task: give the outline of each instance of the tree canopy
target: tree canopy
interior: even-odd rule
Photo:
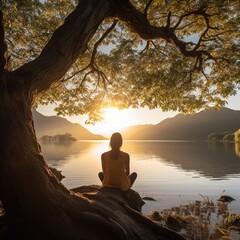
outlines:
[[[62,115],[83,114],[88,113],[91,120],[95,121],[101,118],[101,109],[108,106],[116,106],[120,108],[137,107],[161,108],[165,111],[170,110],[175,110],[183,112],[192,112],[209,106],[220,107],[224,105],[227,97],[236,94],[240,82],[239,39],[240,5],[238,0],[189,0],[185,1],[177,0],[131,0],[113,1],[105,0],[116,6],[116,11],[110,14],[97,29],[91,40],[87,43],[85,51],[81,53],[81,57],[77,56],[76,60],[64,76],[37,91],[34,101],[35,105],[40,104],[58,103],[57,113]],[[9,70],[19,72],[24,64],[29,63],[40,55],[54,32],[76,6],[78,1],[56,0],[32,0],[22,1],[5,0],[0,2],[4,20],[5,36],[9,56],[7,66]],[[99,8],[104,5],[99,4]]]

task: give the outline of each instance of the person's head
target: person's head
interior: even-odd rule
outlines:
[[[120,133],[118,132],[114,132],[116,133],[113,133],[110,139],[110,145],[113,150],[117,150],[121,148],[123,140],[122,141],[122,137]]]

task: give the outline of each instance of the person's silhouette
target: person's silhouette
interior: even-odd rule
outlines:
[[[121,147],[123,142],[122,137],[120,133],[116,132],[117,133],[113,133],[110,139],[110,144],[111,150],[107,152],[105,152],[101,155],[102,167],[103,172],[100,172],[98,175],[100,179],[102,182],[102,186],[107,187],[118,188],[122,190],[123,191],[130,189],[137,177],[137,173],[134,172],[129,175],[130,171],[130,158],[129,154],[120,150]]]

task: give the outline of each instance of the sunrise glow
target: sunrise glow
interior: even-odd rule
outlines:
[[[136,125],[153,124],[157,124],[163,120],[167,118],[175,116],[178,113],[173,111],[169,112],[163,112],[159,109],[148,110],[147,108],[135,109],[132,108],[119,110],[119,109],[111,107],[104,110],[103,120],[94,124],[85,124],[86,120],[88,120],[87,114],[83,115],[71,116],[63,116],[68,120],[73,123],[77,123],[89,130],[90,132],[108,137],[114,132],[117,131],[121,132],[127,127]],[[44,106],[40,105],[37,110],[41,113],[46,116],[52,116],[57,114],[53,111],[56,105],[50,105]]]
[[[104,110],[103,119],[102,121],[95,124],[94,127],[94,131],[100,133],[100,132],[105,134],[107,136],[113,133],[114,132],[120,132],[126,128],[126,127],[131,125],[134,124],[135,120],[135,116],[134,115],[131,111],[126,109],[122,110],[120,110],[116,108],[108,108]]]

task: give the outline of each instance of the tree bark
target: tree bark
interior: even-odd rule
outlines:
[[[1,67],[0,92],[0,149],[1,153],[0,164],[0,195],[7,217],[10,239],[40,239],[80,239],[84,240],[97,239],[111,240],[116,239],[144,239],[172,239],[177,240],[183,238],[174,232],[164,228],[141,215],[126,198],[119,192],[108,192],[96,187],[87,192],[83,188],[73,191],[68,189],[58,181],[47,165],[41,152],[41,148],[37,141],[33,122],[31,109],[34,95],[39,92],[47,90],[52,83],[62,78],[71,65],[81,53],[85,51],[86,45],[103,19],[112,14],[109,0],[80,0],[79,5],[66,20],[62,27],[57,30],[38,58],[26,64],[13,72],[6,71],[5,67]],[[1,64],[7,64],[2,57]],[[1,50],[1,58],[4,51]]]

